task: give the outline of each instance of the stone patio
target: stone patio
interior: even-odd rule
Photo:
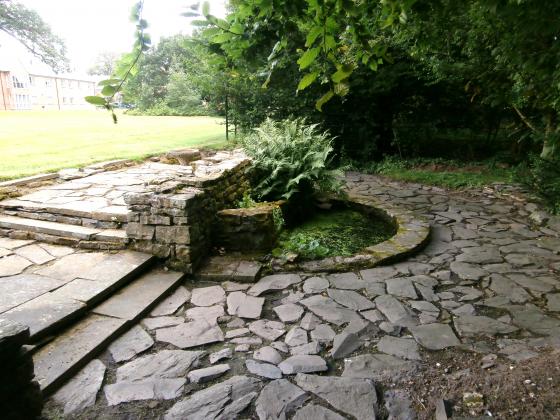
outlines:
[[[401,263],[335,274],[302,272],[265,276],[255,285],[232,281],[238,266],[224,265],[223,279],[213,282],[186,282],[124,335],[109,346],[51,397],[43,414],[54,419],[62,412],[70,418],[112,418],[219,419],[239,418],[356,419],[390,418],[411,420],[421,408],[414,392],[407,387],[410,381],[433,368],[433,359],[447,352],[470,354],[475,370],[483,359],[514,366],[536,357],[550,347],[560,349],[560,225],[554,221],[547,226],[532,225],[530,215],[537,209],[531,204],[501,197],[491,190],[453,193],[434,187],[400,184],[361,174],[347,174],[349,192],[369,196],[407,209],[431,221],[433,239],[423,251]],[[32,263],[60,257],[37,243],[0,241],[0,269],[7,276],[44,273]],[[53,282],[31,287],[23,300],[61,286]]]

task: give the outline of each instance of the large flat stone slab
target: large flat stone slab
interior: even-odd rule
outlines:
[[[156,330],[156,339],[157,341],[170,343],[180,348],[189,348],[212,343],[224,341],[224,335],[220,327],[216,324],[203,319],[199,319],[194,321],[167,328],[163,328]]]
[[[454,319],[454,324],[457,331],[461,336],[489,335],[506,334],[519,330],[516,327],[486,316],[476,316],[464,315]]]
[[[192,290],[191,302],[193,305],[206,307],[221,303],[225,300],[225,292],[221,286],[209,286],[211,287],[200,288],[196,288]]]
[[[425,348],[432,350],[441,350],[448,347],[457,346],[461,344],[450,326],[446,324],[433,323],[431,324],[427,324],[411,327],[410,329],[416,341]]]
[[[292,419],[295,420],[321,419],[324,420],[344,420],[346,419],[333,411],[326,408],[322,406],[313,404],[309,404],[304,407],[297,410],[297,411]]]
[[[307,394],[302,389],[285,379],[277,379],[267,384],[262,390],[255,404],[256,408],[256,412],[260,420],[275,419],[286,419],[308,399]]]
[[[191,293],[183,286],[179,286],[171,295],[166,298],[160,303],[150,312],[150,316],[155,317],[161,316],[170,315],[174,314],[179,308],[189,301],[191,297]]]
[[[302,300],[299,303],[307,307],[309,311],[313,312],[316,315],[324,320],[339,326],[343,324],[348,323],[354,320],[362,320],[361,316],[355,311],[339,305],[333,299],[319,295],[314,295],[310,297]]]
[[[260,317],[265,299],[247,295],[240,291],[229,293],[227,300],[227,308],[228,314],[244,318],[256,319]]]
[[[292,285],[299,283],[301,280],[300,276],[295,274],[276,274],[268,276],[262,278],[248,290],[247,294],[254,296],[259,296],[264,293],[271,291],[280,290],[286,289]]]
[[[410,311],[399,301],[391,295],[382,295],[377,297],[374,301],[378,310],[392,323],[404,327],[411,327],[417,325],[418,321]]]
[[[33,274],[23,274],[14,276],[0,278],[0,314],[37,297],[59,287],[63,283],[59,280]]]
[[[341,305],[353,310],[360,311],[371,309],[375,308],[375,304],[365,297],[356,292],[352,290],[327,289],[329,297]]]
[[[0,277],[8,276],[12,276],[20,274],[27,268],[32,265],[31,261],[18,255],[10,255],[0,258]]]
[[[150,335],[140,326],[136,325],[112,343],[109,347],[109,351],[112,357],[115,362],[121,362],[129,360],[136,356],[138,354],[150,348],[154,343],[154,342]]]
[[[91,240],[95,234],[100,233],[99,229],[94,229],[81,226],[64,224],[60,223],[29,219],[11,216],[0,215],[0,227],[2,228],[20,230],[31,232],[47,234],[57,236],[67,237],[85,240]]]
[[[125,320],[91,314],[79,323],[66,331],[51,342],[40,349],[33,357],[35,368],[35,374],[43,392],[47,395],[52,392],[86,363],[99,351],[105,347],[108,342],[122,331],[126,324]]]
[[[181,273],[159,269],[155,269],[145,274],[112,296],[100,305],[93,309],[93,313],[129,320],[135,320],[149,311],[180,282],[185,274]]]
[[[347,377],[354,378],[371,379],[375,381],[391,381],[408,376],[415,373],[418,365],[414,362],[405,360],[386,354],[366,354],[347,359],[345,360],[344,369],[342,376]]]
[[[158,400],[166,400],[178,398],[182,395],[186,379],[184,378],[174,378],[170,379],[150,379],[138,382],[132,382],[124,381],[104,386],[104,393],[109,406],[117,405],[122,403],[136,401],[157,399]]]

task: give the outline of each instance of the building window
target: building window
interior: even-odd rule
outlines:
[[[51,87],[52,85],[52,80],[48,79],[46,80],[45,81],[45,86],[47,87]]]
[[[12,83],[14,88],[24,88],[24,83],[20,81],[19,80],[16,76],[12,76]]]
[[[30,86],[34,86],[34,80],[32,76],[29,76],[29,84]]]

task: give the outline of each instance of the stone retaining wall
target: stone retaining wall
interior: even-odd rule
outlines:
[[[30,353],[23,347],[29,338],[30,332],[27,326],[0,319],[0,361],[2,372],[0,383],[0,418],[7,420],[36,419],[40,416],[43,404],[41,391],[38,383],[34,379],[34,369],[33,360]]]
[[[262,250],[269,251],[274,245],[277,234],[277,230],[274,221],[274,211],[280,207],[281,203],[275,202],[248,208],[225,209],[218,212],[218,228],[216,231],[216,245],[223,247],[229,251],[253,251]]]
[[[172,268],[191,274],[202,259],[209,251],[213,243],[213,230],[218,211],[231,206],[240,199],[249,188],[249,176],[250,162],[245,156],[237,155],[214,166],[209,165],[208,158],[202,161],[191,162],[195,172],[205,176],[168,180],[152,187],[152,191],[126,194],[125,201],[129,210],[126,233],[131,242],[130,246],[134,249],[168,259],[168,265]]]

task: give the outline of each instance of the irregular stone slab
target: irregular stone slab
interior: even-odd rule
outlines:
[[[244,409],[249,405],[256,396],[262,385],[260,379],[243,376],[235,376],[230,379],[197,392],[178,402],[165,414],[164,420],[203,420],[223,418],[224,419],[231,419],[236,418],[236,414]]]
[[[378,310],[393,324],[404,327],[411,327],[418,324],[412,313],[408,311],[404,305],[391,295],[383,295],[377,297],[375,300],[375,304]]]
[[[239,337],[230,340],[231,343],[236,344],[259,345],[262,345],[262,339],[258,337]]]
[[[456,261],[468,263],[482,264],[501,263],[503,259],[498,249],[493,247],[487,247],[483,246],[481,247],[471,247],[463,249],[463,253],[456,257]]]
[[[375,304],[365,297],[356,292],[352,290],[346,290],[330,289],[330,287],[327,291],[329,296],[335,301],[340,304],[346,307],[357,311],[361,311],[369,309],[375,308]]]
[[[300,323],[300,327],[309,331],[312,330],[321,322],[318,317],[316,317],[313,313],[307,312],[302,319]]]
[[[0,278],[0,313],[4,312],[33,299],[39,296],[59,287],[64,283],[59,280],[33,274],[23,274],[19,275]]]
[[[412,282],[410,278],[402,277],[400,278],[396,278],[390,279],[385,281],[387,288],[387,293],[393,295],[401,297],[413,299],[417,299],[417,294]]]
[[[474,315],[476,311],[473,305],[469,304],[465,304],[463,305],[450,310],[456,316],[470,315]]]
[[[295,355],[286,359],[278,365],[278,366],[282,372],[287,375],[299,373],[306,373],[315,372],[326,371],[328,368],[324,359],[319,356],[315,355]]]
[[[247,318],[256,319],[260,317],[265,299],[249,296],[242,292],[232,292],[227,298],[227,308],[229,314],[241,317],[242,318]]]
[[[465,315],[454,319],[454,324],[457,331],[461,336],[470,336],[482,334],[489,335],[506,334],[519,330],[515,327],[486,316],[471,316]]]
[[[272,308],[282,322],[294,322],[300,319],[300,318],[305,310],[299,305],[292,303],[289,303],[282,305]]]
[[[166,298],[160,303],[150,312],[150,316],[155,317],[169,315],[173,314],[183,305],[190,300],[191,294],[184,286],[179,286],[170,296]]]
[[[76,250],[72,248],[64,246],[58,246],[44,243],[40,243],[39,246],[41,247],[54,257],[61,257],[74,253]]]
[[[530,296],[522,287],[518,286],[515,282],[508,278],[504,276],[497,274],[493,274],[491,277],[491,283],[489,287],[492,290],[498,295],[504,296],[508,298],[508,300],[514,303],[523,303],[529,300]]]
[[[302,389],[285,379],[278,379],[267,384],[262,390],[255,404],[257,414],[260,420],[269,420],[274,419],[285,420],[299,407],[307,400],[307,394]]]
[[[307,309],[326,321],[339,326],[357,319],[362,319],[356,311],[340,306],[331,299],[320,295],[314,295],[308,298],[304,299],[299,303],[309,308]]]
[[[552,291],[558,285],[557,281],[549,277],[536,277],[523,274],[519,273],[513,274],[507,274],[507,277],[511,279],[521,286],[531,290],[532,293],[547,293]]]
[[[377,348],[380,352],[392,355],[398,357],[410,360],[421,360],[421,359],[416,342],[412,339],[408,338],[401,338],[389,336],[383,336],[377,344]]]
[[[376,309],[372,309],[374,310],[365,311],[361,312],[361,314],[364,318],[373,323],[379,322],[384,320],[384,318],[380,311]]]
[[[227,364],[220,364],[209,367],[190,371],[187,376],[190,382],[199,383],[204,383],[212,380],[222,375],[230,370],[230,366]]]
[[[409,301],[408,304],[413,308],[419,311],[424,312],[429,312],[437,314],[439,314],[439,310],[436,306],[431,303],[427,301]]]
[[[178,282],[180,282],[185,274],[171,271],[166,271],[162,269],[154,269],[132,282],[98,306],[92,310],[93,312],[101,315],[105,315],[128,320],[135,320],[150,309],[159,299],[173,289]]]
[[[300,276],[295,274],[277,274],[268,276],[262,278],[248,290],[247,294],[254,296],[258,296],[269,291],[286,289],[290,286],[301,282]]]
[[[315,328],[311,333],[311,338],[321,343],[328,343],[332,341],[336,335],[335,331],[331,328],[329,324],[318,324]]]
[[[354,273],[350,272],[348,273],[339,273],[328,275],[328,280],[332,288],[341,289],[355,290],[364,289],[367,284]]]
[[[232,348],[223,348],[225,349],[220,350],[209,355],[209,361],[211,364],[215,364],[215,363],[224,359],[228,359],[232,357],[233,353],[231,349]]]
[[[13,239],[5,237],[0,237],[0,248],[3,248],[13,250],[20,247],[27,245],[28,245],[34,242],[33,240],[21,240]]]
[[[311,342],[290,348],[290,353],[293,355],[313,355],[321,353],[322,348],[321,344],[317,341],[313,340]]]
[[[54,260],[55,258],[38,245],[34,244],[26,246],[14,250],[14,253],[28,260],[37,265],[41,265],[47,262]]]
[[[359,335],[360,335],[367,331],[370,325],[371,325],[370,322],[362,319],[363,320],[356,320],[352,321],[346,326],[342,332],[347,333],[353,333]]]
[[[141,321],[143,325],[150,330],[155,330],[161,328],[173,326],[181,324],[185,322],[185,319],[181,317],[177,317],[161,316],[162,317],[149,318],[145,318]]]
[[[341,378],[342,377],[310,375],[299,373],[295,378],[297,385],[304,390],[312,393],[325,400],[333,407],[340,411],[353,416],[358,420],[368,420],[375,419],[376,415],[374,407],[377,405],[377,399],[375,387],[372,381],[367,379]],[[309,419],[321,418],[323,417],[309,417]]]
[[[185,317],[190,320],[195,321],[199,320],[203,320],[209,323],[217,324],[217,319],[225,314],[223,306],[215,305],[216,306],[204,307],[196,307],[188,309],[185,313]]]
[[[94,359],[83,368],[69,381],[53,395],[53,399],[64,407],[64,414],[67,415],[80,411],[95,404],[97,394],[102,384],[105,375],[106,367],[100,360]]]
[[[449,347],[457,346],[461,344],[455,335],[455,334],[448,324],[431,323],[409,328],[415,339],[419,344],[428,349],[433,350],[440,350]]]
[[[2,314],[2,318],[29,326],[30,330],[30,339],[36,340],[45,335],[65,322],[80,315],[86,308],[85,304],[76,300],[56,296],[50,292],[26,302]]]
[[[317,405],[313,404],[309,404],[304,407],[298,410],[297,411],[292,419],[295,420],[307,420],[311,419],[332,420],[344,420],[344,418],[336,413],[324,407]]]
[[[17,255],[9,255],[4,257],[0,258],[0,277],[8,276],[12,276],[20,274],[28,267],[33,264],[27,259]]]
[[[230,281],[226,281],[221,284],[225,291],[227,292],[244,291],[250,288],[252,284],[239,283]]]
[[[405,360],[386,354],[366,354],[364,355],[356,356],[345,360],[344,370],[342,376],[345,377],[369,379],[376,381],[393,381],[410,375],[415,373],[418,365],[414,362]]]
[[[393,267],[378,267],[374,268],[360,271],[360,274],[363,280],[367,283],[379,282],[383,282],[387,279],[394,277],[398,274],[397,270]]]
[[[112,343],[109,347],[109,351],[112,357],[115,362],[120,362],[129,360],[138,354],[150,348],[154,343],[154,342],[150,335],[139,326],[135,326],[128,331]]]
[[[480,268],[475,265],[468,263],[455,261],[450,264],[450,270],[458,277],[463,280],[473,280],[477,281],[488,274],[486,271]]]
[[[535,333],[543,335],[560,336],[560,320],[546,315],[537,308],[535,307],[512,307],[508,307],[512,315],[514,324],[520,327]]]
[[[89,359],[95,353],[106,346],[111,339],[122,331],[126,324],[124,320],[90,314],[84,319],[49,343],[38,350],[33,356],[36,377],[45,395],[62,383]]]
[[[273,341],[277,339],[285,333],[284,324],[280,322],[267,320],[259,320],[251,323],[248,327],[251,332],[266,340]]]
[[[58,289],[52,292],[54,296],[62,298],[77,300],[87,304],[89,306],[93,305],[98,302],[118,287],[118,284],[116,285],[112,282],[86,280],[78,278],[67,283]]]
[[[298,291],[294,292],[293,291],[289,291],[287,296],[283,298],[280,300],[280,304],[297,303],[301,301],[305,296],[305,294]]]
[[[166,400],[178,398],[182,395],[183,389],[186,382],[186,378],[174,378],[170,379],[149,379],[137,382],[123,381],[104,386],[104,393],[109,406],[117,405],[121,403],[135,401],[155,399]]]
[[[292,327],[286,335],[285,339],[285,343],[292,347],[302,345],[307,343],[308,341],[307,335],[307,331],[301,328],[297,327]]]
[[[250,332],[248,328],[240,328],[238,329],[230,330],[226,332],[225,338],[228,339],[233,338],[240,337],[249,333]]]
[[[306,280],[303,285],[303,291],[307,294],[311,294],[320,293],[329,287],[329,280],[319,277],[313,277]]]
[[[209,322],[203,319],[199,319],[194,321],[189,322],[172,327],[164,328],[156,330],[156,340],[160,342],[168,342],[180,348],[188,348],[218,342],[224,341],[224,335],[220,327],[213,322]]]
[[[281,341],[276,341],[271,343],[271,347],[272,347],[280,352],[285,353],[289,353],[289,346],[285,343]]]
[[[248,359],[245,363],[247,370],[251,373],[258,376],[270,379],[278,379],[282,378],[282,371],[276,366],[272,364],[266,363],[260,363],[252,359]]]
[[[456,293],[464,295],[458,299],[460,301],[471,301],[475,300],[479,298],[483,295],[483,292],[474,287],[456,286],[456,287],[449,289],[445,292],[441,292],[444,293]],[[440,297],[442,297],[441,293]]]
[[[343,358],[347,356],[356,350],[361,347],[362,343],[358,336],[353,333],[344,333],[336,335],[333,340],[333,346],[331,350],[330,354],[333,359],[339,359]]]
[[[556,293],[552,294],[548,294],[546,295],[547,301],[547,308],[549,311],[560,312],[560,293]]]
[[[215,305],[224,301],[225,299],[225,293],[224,289],[220,286],[211,286],[209,287],[192,289],[191,302],[193,305],[206,307]]]
[[[412,405],[410,397],[406,391],[398,390],[390,390],[385,392],[384,397],[386,411],[389,413],[389,418],[403,420],[415,420],[417,417]]]
[[[143,356],[136,359],[118,368],[116,372],[117,382],[130,381],[134,382],[155,379],[165,379],[185,377],[191,368],[198,366],[201,358],[205,355],[204,351],[163,350],[162,350],[157,353]]]
[[[266,346],[256,350],[253,354],[253,358],[260,361],[266,362],[271,364],[278,365],[282,361],[282,357],[277,350],[270,346]]]

